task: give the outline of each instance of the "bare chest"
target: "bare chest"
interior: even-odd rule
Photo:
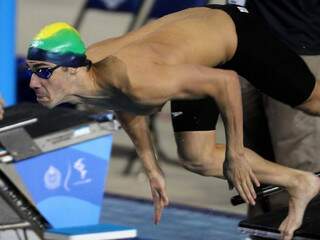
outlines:
[[[108,97],[102,96],[97,96],[83,97],[84,102],[88,104],[100,106],[105,108],[108,109],[116,111],[123,111],[132,113],[138,115],[148,115],[153,114],[161,110],[162,106],[147,103],[143,103],[139,102],[125,94],[119,90],[117,89],[113,89],[112,91],[112,95]]]

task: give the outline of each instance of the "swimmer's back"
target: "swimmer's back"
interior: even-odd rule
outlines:
[[[112,54],[123,56],[130,52],[135,56],[137,50],[146,57],[155,57],[159,61],[163,60],[166,64],[189,63],[194,63],[212,66],[220,63],[220,59],[227,60],[228,56],[235,50],[236,38],[236,33],[234,24],[231,18],[223,11],[204,7],[187,9],[182,11],[167,15],[121,37],[105,40],[94,45],[88,50],[89,55],[95,51],[100,59]]]

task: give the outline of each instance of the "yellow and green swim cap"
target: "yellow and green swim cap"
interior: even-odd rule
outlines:
[[[78,67],[88,65],[90,61],[87,59],[85,54],[86,50],[85,44],[84,44],[78,31],[68,24],[61,22],[57,22],[48,25],[42,28],[38,34],[34,37],[29,46],[28,52],[27,59],[31,60],[46,61],[54,63],[58,65],[69,67]]]

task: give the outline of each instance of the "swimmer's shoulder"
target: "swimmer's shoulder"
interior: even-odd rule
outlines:
[[[93,63],[98,62],[103,60],[109,56],[114,55],[122,49],[127,47],[131,42],[129,36],[128,38],[126,34],[122,36],[116,37],[106,39],[102,41],[97,42],[89,46],[86,52],[87,57],[93,62]]]

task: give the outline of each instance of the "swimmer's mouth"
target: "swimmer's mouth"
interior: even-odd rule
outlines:
[[[46,97],[46,94],[44,92],[40,91],[34,91],[35,94],[37,98],[41,98]]]

